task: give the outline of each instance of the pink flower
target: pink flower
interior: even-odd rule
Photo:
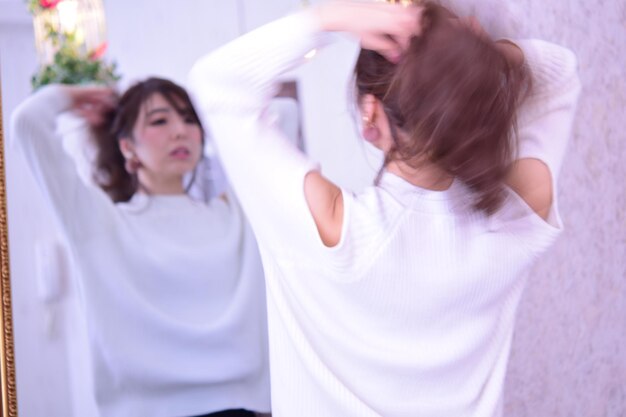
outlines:
[[[89,58],[90,60],[95,61],[101,58],[105,53],[107,49],[108,45],[109,44],[105,41],[89,53]]]
[[[39,3],[42,8],[46,9],[50,9],[55,7],[61,0],[39,0]]]

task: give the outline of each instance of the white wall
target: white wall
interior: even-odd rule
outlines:
[[[124,77],[121,81],[122,90],[129,83],[154,75],[170,78],[179,83],[185,83],[187,73],[194,62],[203,52],[208,51],[238,36],[238,1],[190,0],[173,2],[160,0],[154,1],[136,0],[132,1],[114,0],[104,1],[107,20],[109,47],[107,55],[118,62],[120,71]]]

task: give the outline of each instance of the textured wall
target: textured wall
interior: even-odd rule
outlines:
[[[566,230],[557,244],[535,267],[520,308],[506,390],[505,416],[510,417],[573,417],[626,416],[626,137],[624,126],[626,119],[626,4],[623,0],[553,0],[549,1],[519,0],[518,4],[525,13],[527,34],[564,44],[574,50],[578,57],[583,89],[568,155],[561,174],[559,197]]]

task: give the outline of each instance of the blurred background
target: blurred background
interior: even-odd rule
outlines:
[[[560,177],[560,207],[566,230],[553,249],[536,263],[520,307],[505,391],[505,416],[510,417],[622,417],[626,414],[626,134],[623,126],[626,120],[626,2],[615,0],[589,2],[581,0],[517,0],[514,5],[520,22],[508,36],[539,37],[571,48],[578,57],[583,89],[569,149]],[[84,343],[85,331],[69,271],[61,255],[41,256],[41,252],[57,250],[56,231],[21,156],[11,148],[8,125],[13,108],[31,92],[30,77],[39,69],[32,19],[24,0],[0,0],[0,60],[9,218],[9,234],[19,416],[80,417],[96,415],[91,392],[89,363]],[[117,62],[121,89],[149,75],[164,76],[184,84],[188,70],[199,56],[260,25],[303,7],[302,0],[175,0],[104,0],[107,49],[103,59]],[[358,47],[351,39],[341,38],[287,78],[296,81],[305,149],[310,156],[321,163],[324,174],[341,185],[357,191],[371,182],[380,164],[380,157],[360,141],[349,82]],[[504,1],[470,0],[479,18],[489,10],[490,25],[509,21],[500,14]],[[57,260],[53,270],[35,261],[43,258]]]

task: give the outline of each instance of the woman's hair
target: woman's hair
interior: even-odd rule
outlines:
[[[520,2],[509,1],[505,0],[438,0],[437,3],[459,16],[473,16],[479,21],[483,29],[494,39],[510,38],[519,39],[527,37],[526,19],[523,18],[524,14],[524,9]]]
[[[119,140],[123,138],[132,138],[134,128],[144,103],[156,93],[160,93],[181,115],[190,116],[200,126],[203,138],[204,132],[201,122],[185,89],[171,81],[153,77],[137,83],[130,87],[120,98],[116,106],[105,115],[103,124],[93,129],[97,149],[96,166],[94,180],[115,202],[127,202],[138,189],[140,185],[135,174],[129,173],[125,167],[125,160],[119,148]]]
[[[501,206],[505,195],[503,182],[514,154],[514,137],[517,107],[529,85],[529,79],[523,67],[513,67],[486,35],[476,33],[458,20],[446,9],[431,2],[426,2],[422,4],[421,34],[413,38],[399,63],[393,64],[374,51],[361,50],[355,69],[356,91],[359,100],[364,94],[371,94],[381,102],[390,124],[394,145],[385,157],[384,166],[392,160],[400,160],[416,168],[425,160],[433,163],[465,183],[474,194],[473,208],[492,214]]]

